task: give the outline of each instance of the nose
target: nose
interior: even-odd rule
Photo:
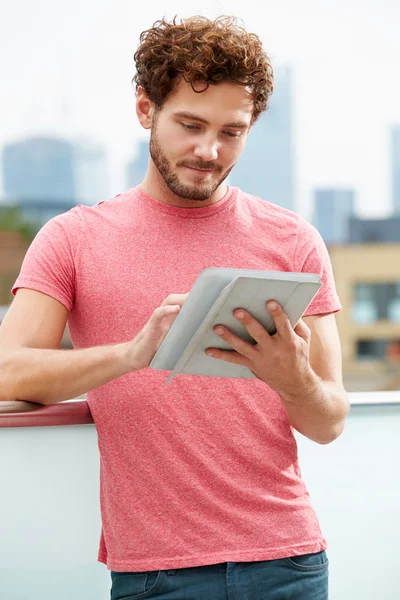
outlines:
[[[205,137],[201,140],[198,140],[197,144],[194,150],[194,153],[196,157],[200,158],[205,161],[210,161],[218,159],[218,141],[213,137]]]

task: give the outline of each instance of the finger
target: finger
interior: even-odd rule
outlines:
[[[219,359],[227,362],[244,366],[250,369],[251,362],[248,358],[234,351],[227,351],[215,348],[209,348],[204,352],[209,356],[213,358]]]
[[[275,301],[270,301],[267,303],[267,307],[274,321],[277,330],[277,334],[284,340],[288,341],[292,340],[295,334],[292,327],[288,317],[280,305]]]
[[[310,329],[302,319],[300,319],[300,320],[294,329],[294,332],[308,343],[310,342],[311,338],[311,331]]]
[[[153,346],[157,349],[167,333],[179,313],[180,309],[180,305],[171,305],[163,307],[158,307],[152,314],[150,318],[143,328],[138,334],[136,338],[139,342],[141,341],[147,345]]]
[[[152,316],[153,316],[155,320],[160,320],[164,318],[166,316],[179,312],[181,307],[179,304],[170,304],[162,306],[161,306],[155,309]]]
[[[169,328],[179,312],[181,307],[178,305],[167,305],[156,308],[149,321],[149,325],[150,325],[152,329],[156,330],[160,329],[164,330]]]
[[[186,299],[188,295],[188,293],[184,294],[171,294],[162,302],[161,306],[172,305],[177,305],[182,306]]]
[[[233,314],[240,322],[246,329],[251,336],[256,342],[262,346],[264,346],[269,343],[271,336],[265,329],[250,313],[245,310],[240,308],[240,309],[235,310]]]
[[[218,325],[213,328],[213,332],[217,335],[233,348],[237,352],[242,355],[249,358],[254,354],[254,345],[247,342],[241,338],[237,336],[221,325]]]

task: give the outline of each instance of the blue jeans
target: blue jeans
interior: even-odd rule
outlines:
[[[325,551],[317,553],[291,557],[275,560],[255,562],[231,562],[207,566],[144,572],[111,572],[112,583],[111,600],[227,600],[328,600],[328,561]]]

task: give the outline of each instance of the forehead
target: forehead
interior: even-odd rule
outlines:
[[[193,90],[192,86],[183,79],[168,97],[163,105],[162,112],[172,115],[178,112],[188,112],[195,114],[211,123],[242,122],[247,123],[250,127],[254,106],[250,89],[244,86],[238,84],[227,82],[209,85],[207,89],[199,93]],[[201,90],[201,86],[195,88]]]

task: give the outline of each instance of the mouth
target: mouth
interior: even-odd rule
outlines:
[[[182,165],[186,168],[198,173],[205,174],[209,174],[214,172],[214,170],[212,169],[202,169],[194,167],[193,167],[186,165]]]

